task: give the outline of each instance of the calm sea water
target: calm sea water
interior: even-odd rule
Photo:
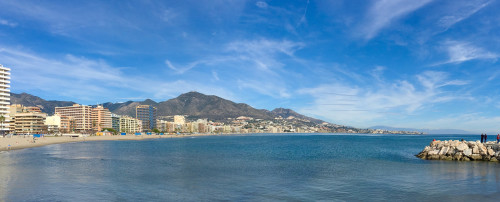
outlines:
[[[0,153],[0,201],[167,201],[209,201],[218,200],[241,201],[319,201],[416,201],[500,201],[500,163],[475,162],[427,161],[414,157],[433,139],[457,139],[476,140],[477,136],[438,136],[434,135],[418,136],[389,135],[249,135],[245,136],[227,136],[159,139],[140,141],[108,141],[61,144]]]

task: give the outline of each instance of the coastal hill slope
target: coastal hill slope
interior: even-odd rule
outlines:
[[[36,96],[27,93],[23,93],[17,94],[12,92],[10,98],[11,104],[21,104],[25,106],[35,106],[40,107],[41,111],[48,114],[53,114],[56,106],[57,107],[70,106],[76,103],[69,101],[53,101],[55,100],[48,101]]]
[[[135,117],[135,110],[138,105],[150,105],[156,107],[158,116],[186,115],[192,118],[207,118],[216,121],[223,121],[229,118],[236,118],[240,116],[245,116],[257,119],[271,120],[278,117],[299,119],[308,122],[319,124],[324,122],[324,121],[306,116],[298,113],[290,109],[278,108],[271,111],[263,109],[256,109],[244,103],[237,103],[212,95],[207,95],[196,92],[187,92],[175,98],[160,102],[156,102],[150,99],[142,101],[129,101],[121,103],[115,103],[107,102],[102,105],[107,108],[112,112],[119,115],[127,115]],[[75,104],[74,102],[66,101],[48,101],[36,96],[25,93],[17,94],[11,92],[11,104],[21,104],[27,106],[37,106],[41,108],[44,113],[53,114],[55,107],[68,106]]]

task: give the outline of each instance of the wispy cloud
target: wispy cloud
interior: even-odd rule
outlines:
[[[448,60],[434,64],[432,65],[435,66],[445,64],[454,63],[452,64],[457,64],[471,60],[482,59],[487,59],[496,60],[499,56],[499,54],[488,51],[474,45],[468,42],[454,41],[446,41],[441,47],[447,52],[448,56]]]
[[[294,59],[295,52],[303,48],[306,44],[285,40],[279,41],[264,39],[258,40],[239,40],[231,42],[223,46],[221,50],[198,60],[193,61],[184,66],[174,65],[170,60],[166,60],[165,63],[169,69],[173,70],[177,74],[185,74],[189,71],[194,71],[195,68],[203,69],[212,68],[212,77],[218,80],[221,75],[228,79],[234,79],[240,89],[248,89],[261,94],[273,97],[281,97],[285,98],[290,96],[286,83],[282,81],[284,76],[290,73],[284,69],[285,65],[285,61]],[[240,76],[245,74],[245,78]]]
[[[262,1],[258,1],[257,3],[256,1],[256,6],[260,8],[267,8],[268,6],[268,4],[266,2]]]
[[[215,80],[218,81],[220,80],[218,75],[216,71],[212,70],[212,75]]]
[[[4,19],[0,19],[0,25],[3,25],[12,27],[16,27],[18,24],[14,22],[9,21]]]
[[[168,8],[164,10],[161,15],[161,19],[166,22],[168,23],[172,23],[178,15],[178,13],[173,10],[174,9]]]
[[[376,36],[381,30],[390,26],[393,22],[406,15],[418,9],[432,1],[430,0],[422,0],[418,1],[408,0],[381,0],[375,2],[366,15],[364,24],[363,22],[359,29],[362,37],[368,40]]]
[[[116,100],[116,98],[133,95],[150,95],[150,98],[163,100],[193,90],[211,94],[216,93],[229,98],[235,98],[228,90],[221,87],[199,82],[189,82],[182,80],[172,80],[165,82],[161,78],[155,79],[155,77],[144,75],[132,75],[124,72],[124,68],[111,66],[106,62],[102,60],[94,60],[69,54],[61,58],[47,58],[27,50],[22,50],[4,47],[0,51],[0,61],[6,66],[11,67],[12,71],[12,85],[14,91],[18,91],[39,92],[37,91],[49,92],[54,95],[72,98],[76,101],[83,101],[94,100],[109,101]]]
[[[415,76],[417,82],[413,82],[408,80],[402,80],[389,82],[382,79],[381,74],[376,74],[381,80],[373,80],[372,84],[367,86],[361,87],[344,83],[339,83],[323,84],[317,87],[300,89],[297,93],[304,94],[308,94],[314,97],[314,104],[301,110],[301,112],[327,118],[337,123],[348,123],[362,125],[369,124],[375,120],[394,119],[394,114],[398,114],[398,116],[406,117],[411,115],[418,111],[431,106],[436,103],[442,103],[465,98],[448,93],[442,88],[449,86],[457,86],[469,84],[465,81],[449,80],[447,72],[427,71]],[[342,111],[342,113],[335,113],[335,111]]]
[[[437,22],[438,26],[440,26],[443,30],[440,31],[445,31],[457,23],[458,23],[468,18],[491,3],[493,1],[478,0],[480,1],[469,1],[457,3],[454,3],[450,13],[440,18]]]

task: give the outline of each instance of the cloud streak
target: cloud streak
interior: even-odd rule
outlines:
[[[437,22],[438,26],[439,26],[445,30],[441,31],[446,31],[447,30],[454,25],[468,18],[476,13],[480,10],[489,5],[492,1],[488,1],[481,0],[477,1],[468,1],[464,3],[454,4],[453,7],[453,12],[447,15],[440,18]]]
[[[9,21],[4,19],[0,19],[0,25],[2,25],[12,27],[16,27],[18,24],[14,22]]]
[[[364,22],[359,29],[361,34],[364,39],[369,40],[376,36],[381,30],[390,26],[393,22],[414,11],[428,4],[432,0],[423,0],[419,1],[407,0],[381,0],[375,2],[372,7],[368,11]]]
[[[483,49],[472,44],[468,42],[454,41],[446,41],[441,47],[447,52],[448,56],[448,60],[447,61],[436,63],[431,66],[436,66],[446,64],[459,64],[467,61],[474,60],[486,60],[484,59],[496,60],[500,55]]]
[[[230,98],[235,98],[228,90],[220,87],[198,82],[190,82],[179,79],[174,81],[166,82],[161,79],[156,79],[144,75],[140,75],[133,76],[124,72],[124,68],[114,67],[101,60],[93,60],[68,54],[62,58],[53,59],[44,57],[28,51],[11,48],[2,48],[0,51],[0,60],[4,64],[12,69],[12,86],[14,91],[25,91],[32,92],[43,91],[54,95],[68,97],[74,99],[81,99],[76,101],[87,102],[91,100],[110,101],[115,100],[120,97],[125,97],[139,95],[153,95],[153,99],[163,99],[175,96],[193,90],[209,94],[217,93],[218,95]],[[128,93],[118,93],[124,91]]]

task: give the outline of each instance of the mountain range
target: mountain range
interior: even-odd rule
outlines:
[[[271,120],[278,117],[287,118],[295,118],[304,120],[318,124],[323,123],[324,121],[306,116],[298,113],[290,109],[281,108],[277,108],[271,111],[263,109],[256,109],[244,103],[237,103],[212,95],[207,95],[196,92],[187,92],[175,98],[160,102],[156,102],[150,99],[142,101],[131,101],[120,103],[114,103],[108,102],[101,105],[108,109],[113,113],[120,115],[127,115],[135,117],[135,110],[138,105],[150,105],[156,107],[158,116],[186,115],[192,118],[207,118],[216,121],[223,121],[229,118],[236,118],[240,116],[245,116],[260,119]],[[70,106],[76,103],[69,101],[48,101],[36,96],[25,93],[16,94],[11,92],[11,104],[21,104],[25,106],[37,106],[41,108],[42,112],[49,114],[54,114],[55,107]]]
[[[149,99],[142,101],[129,101],[121,103],[114,103],[108,102],[101,105],[108,109],[113,113],[120,115],[127,115],[135,118],[135,110],[138,105],[150,105],[156,107],[158,116],[187,115],[190,119],[203,118],[207,118],[213,121],[227,121],[227,118],[236,118],[242,116],[251,117],[257,119],[271,120],[278,117],[286,118],[293,118],[316,124],[325,123],[322,120],[306,116],[298,113],[290,109],[282,108],[277,108],[271,111],[263,109],[256,109],[244,103],[236,103],[219,97],[214,95],[207,95],[196,92],[187,92],[175,98],[160,102]],[[43,113],[53,114],[56,107],[71,106],[76,102],[64,101],[46,100],[36,96],[26,93],[11,93],[11,104],[21,104],[25,106],[39,106]],[[368,129],[379,129],[393,131],[416,131],[428,134],[471,134],[471,132],[462,130],[452,129],[425,129],[403,128],[398,128],[387,126],[373,126]]]

